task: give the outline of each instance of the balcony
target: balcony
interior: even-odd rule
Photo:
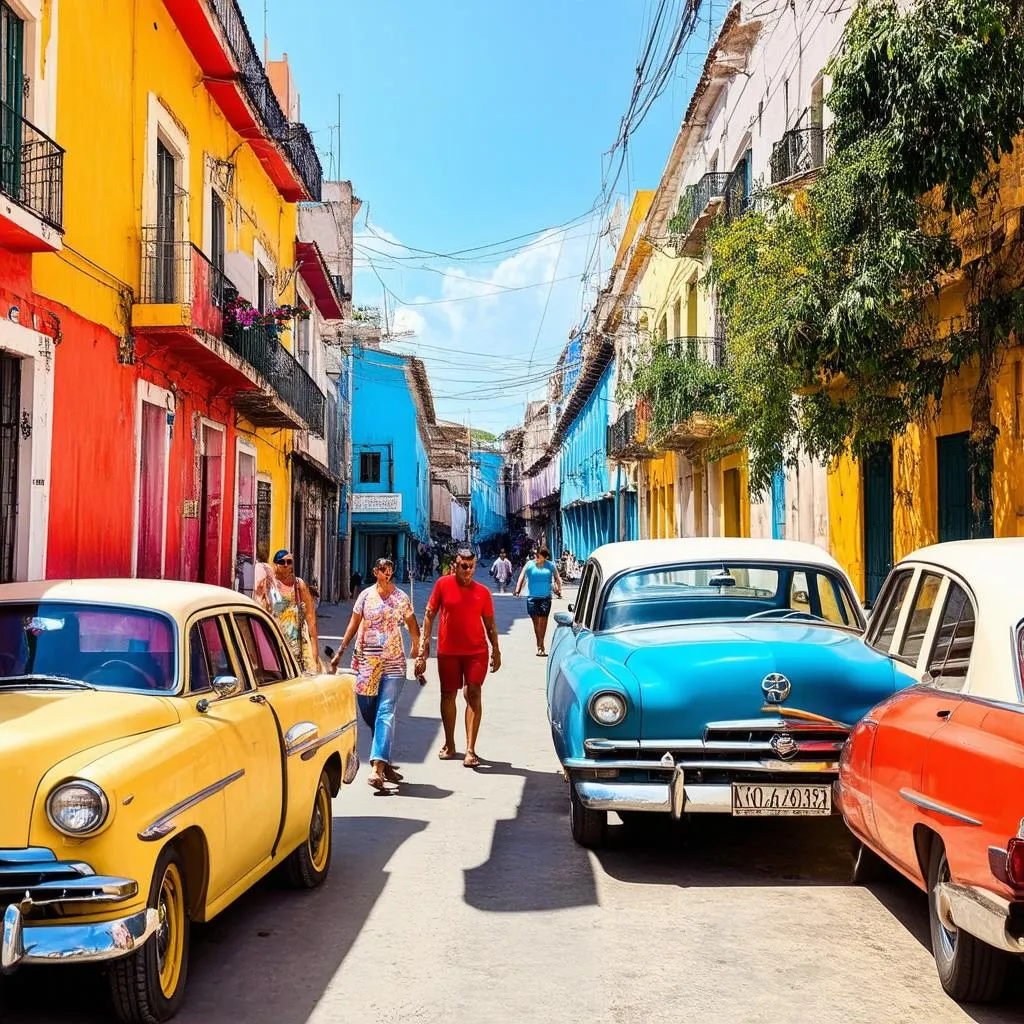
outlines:
[[[711,172],[706,174],[695,184],[687,187],[680,198],[676,215],[669,221],[669,230],[676,248],[681,255],[698,257],[702,254],[708,227],[719,211],[726,197],[732,175],[728,172]]]
[[[715,367],[723,367],[725,360],[725,342],[723,337],[697,336],[689,336],[672,339],[665,343],[669,355],[676,359],[694,362],[700,361]]]
[[[218,268],[192,243],[162,238],[159,228],[144,228],[140,298],[131,311],[134,336],[176,354],[187,364],[219,384],[234,390],[233,403],[254,425],[308,429],[323,436],[325,397],[314,381],[279,340],[276,326],[240,327],[224,315],[237,293]]]
[[[23,252],[51,252],[61,249],[64,150],[18,113],[0,102],[0,247]]]
[[[651,449],[641,438],[645,433],[634,407],[623,412],[616,421],[607,428],[607,453],[610,458],[620,460],[637,460],[649,457]]]
[[[289,123],[278,102],[236,0],[164,0],[165,5],[203,73],[206,86],[232,126],[250,145],[283,197],[291,202],[321,199],[322,168],[308,130],[301,124]]]
[[[770,161],[771,183],[775,185],[813,173],[822,167],[825,161],[827,144],[827,134],[824,128],[820,126],[794,128],[786,132],[780,141],[775,144]]]

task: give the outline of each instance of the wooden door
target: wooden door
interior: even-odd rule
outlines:
[[[971,538],[971,484],[968,445],[969,434],[965,432],[937,438],[938,498],[938,536],[939,542],[967,539]]]
[[[157,140],[157,208],[155,268],[154,281],[155,292],[154,301],[158,303],[174,303],[184,301],[184,296],[178,295],[175,253],[177,236],[176,209],[176,164],[174,156],[164,144]]]
[[[733,537],[741,537],[741,509],[740,486],[740,474],[738,469],[730,469],[723,472],[723,482],[724,528],[723,532],[724,536]]]
[[[893,563],[893,472],[891,443],[881,446],[863,461],[864,507],[865,600],[872,603],[876,599]]]
[[[158,579],[164,576],[164,544],[166,509],[166,469],[168,429],[166,409],[143,400],[141,407],[136,576],[141,578]]]
[[[236,499],[236,507],[235,511],[237,535],[236,552],[236,585],[239,590],[251,594],[254,580],[254,565],[256,558],[256,457],[251,451],[239,450],[238,457]]]
[[[23,73],[24,24],[8,5],[0,0],[0,190],[17,199],[21,198],[23,146],[23,125],[21,117],[24,102]]]
[[[202,430],[203,451],[202,456],[202,483],[200,509],[200,581],[221,586],[220,559],[222,528],[224,465],[224,432],[217,427],[203,423]]]

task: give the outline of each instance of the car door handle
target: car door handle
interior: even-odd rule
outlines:
[[[263,695],[258,693],[253,695],[249,698],[251,702],[259,704],[266,704],[266,697]]]
[[[936,717],[943,719],[948,719],[952,713],[952,709],[943,709],[936,712]]]

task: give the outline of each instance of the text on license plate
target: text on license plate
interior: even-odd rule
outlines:
[[[737,816],[809,816],[828,815],[832,813],[831,789],[830,785],[788,784],[758,784],[732,783],[732,815]]]

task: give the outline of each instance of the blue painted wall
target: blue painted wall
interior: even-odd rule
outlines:
[[[351,422],[353,452],[352,493],[381,493],[396,492],[402,495],[401,514],[352,512],[353,567],[366,577],[369,555],[367,535],[394,534],[397,538],[393,555],[398,561],[397,572],[404,582],[406,575],[406,566],[418,543],[429,538],[429,461],[426,448],[417,425],[416,403],[406,374],[404,358],[392,353],[355,346],[352,363],[353,389]],[[373,451],[380,455],[381,467],[379,482],[360,481],[360,454]]]
[[[474,464],[472,491],[472,507],[473,541],[482,543],[507,531],[504,495],[504,460],[502,454],[483,449],[474,449],[471,456]]]
[[[617,539],[616,500],[609,494],[616,483],[609,478],[607,454],[607,433],[614,366],[612,362],[564,435],[560,458],[560,500],[562,508],[562,544],[581,562],[598,546]],[[627,525],[636,522],[636,514],[627,503]]]
[[[561,398],[565,399],[571,391],[580,375],[583,349],[583,330],[571,339],[566,349],[563,363],[564,367]]]

